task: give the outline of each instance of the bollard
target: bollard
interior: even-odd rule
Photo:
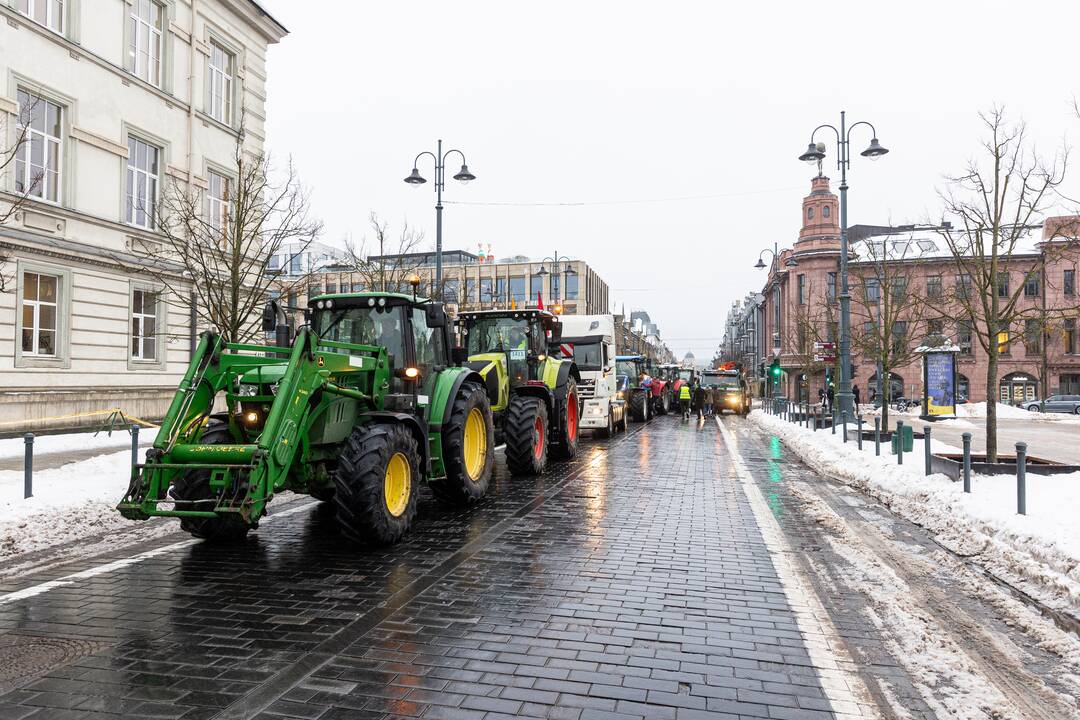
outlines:
[[[860,413],[857,416],[857,446],[860,451],[863,449],[863,440],[862,433],[863,419]]]
[[[131,447],[131,462],[133,469],[138,463],[139,431],[139,427],[137,424],[133,424],[131,428],[131,436],[132,440]]]
[[[972,434],[966,432],[962,434],[963,450],[963,473],[964,493],[971,493],[971,448]]]
[[[24,459],[24,499],[32,497],[33,452],[34,433],[26,433],[24,436],[25,452]]]
[[[845,410],[841,412],[842,418],[843,440],[844,444],[848,442],[847,429],[847,411]]]
[[[928,425],[924,425],[924,445],[925,467],[925,475],[927,476],[931,475],[931,451],[930,447],[931,433],[931,427]]]
[[[835,436],[836,424],[836,412],[834,408],[831,408],[831,433]]]
[[[1016,446],[1017,480],[1017,513],[1026,515],[1026,458],[1027,444],[1019,441]]]
[[[895,437],[896,441],[898,465],[903,465],[903,421],[897,421],[897,428]]]
[[[811,415],[810,419],[812,426],[812,432],[816,432],[818,428],[817,416],[816,412]]]
[[[880,457],[880,417],[875,417],[874,421],[875,427],[875,455]]]

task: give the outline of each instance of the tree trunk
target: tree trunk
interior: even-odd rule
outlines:
[[[988,361],[986,381],[986,402],[987,410],[985,426],[986,438],[986,453],[987,461],[992,463],[997,461],[997,441],[996,432],[997,428],[996,407],[997,400],[996,391],[996,381],[998,364],[997,341],[996,334],[993,334],[988,355]]]

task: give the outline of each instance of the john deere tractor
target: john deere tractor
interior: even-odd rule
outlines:
[[[559,339],[561,327],[558,317],[543,309],[467,311],[459,315],[458,324],[468,358],[466,365],[483,377],[493,412],[497,442],[504,441],[507,464],[513,475],[536,475],[544,473],[550,448],[555,457],[566,459],[574,457],[578,444],[579,403],[577,390],[578,372],[572,360],[555,359],[547,354],[548,344]]]
[[[213,332],[204,333],[144,463],[133,468],[129,489],[117,508],[126,518],[180,517],[182,529],[201,539],[240,539],[258,524],[275,493],[286,489],[335,503],[342,533],[351,540],[391,543],[403,537],[415,517],[419,484],[425,480],[438,497],[465,504],[484,496],[492,473],[494,440],[492,418],[482,375],[453,363],[450,327],[442,305],[396,293],[328,294],[315,299],[308,311],[309,325],[300,328],[290,348],[224,342]]]

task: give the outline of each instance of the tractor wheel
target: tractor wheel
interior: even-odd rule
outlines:
[[[491,478],[494,461],[494,436],[488,398],[484,388],[474,383],[464,383],[451,408],[446,430],[442,437],[446,477],[429,482],[434,495],[443,500],[460,504],[470,504],[485,496]]]
[[[180,528],[197,538],[213,542],[232,542],[244,539],[251,528],[239,515],[227,514],[220,517],[210,518],[181,518]],[[170,491],[170,495],[177,500],[196,501],[193,505],[185,504],[177,509],[212,510],[217,503],[217,498],[210,486],[210,470],[193,470],[187,472],[175,481]],[[234,442],[227,425],[217,424],[209,427],[203,434],[199,444],[208,445],[230,444]]]
[[[633,392],[630,396],[629,407],[630,413],[635,422],[647,422],[649,415],[649,399],[646,392]]]
[[[565,398],[559,409],[562,415],[564,427],[555,452],[559,459],[571,459],[576,456],[579,439],[579,426],[578,428],[580,409],[579,398],[575,379],[570,378],[568,382]]]
[[[512,475],[538,475],[543,473],[546,467],[548,451],[548,416],[546,407],[539,398],[516,395],[511,399],[504,422],[505,452],[508,467]]]
[[[327,487],[313,488],[308,492],[312,497],[322,502],[327,503],[332,502],[336,494],[334,486],[329,486]]]
[[[342,532],[348,539],[357,542],[369,541],[378,544],[389,544],[399,541],[408,530],[416,514],[418,487],[421,478],[419,453],[415,436],[402,424],[372,424],[355,428],[342,447],[334,477],[336,487],[335,500],[338,521]]]
[[[661,414],[666,415],[670,413],[672,402],[672,395],[669,389],[666,387],[662,393],[662,399]]]

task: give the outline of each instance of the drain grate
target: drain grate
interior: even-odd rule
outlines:
[[[46,672],[108,647],[108,643],[60,637],[44,637],[28,635],[6,634],[0,636],[0,693],[13,689]]]

